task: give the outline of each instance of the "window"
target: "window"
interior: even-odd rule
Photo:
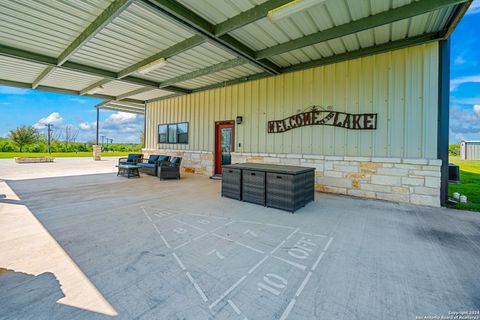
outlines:
[[[179,144],[188,144],[188,122],[183,122],[185,123],[163,124],[159,125],[158,143]]]

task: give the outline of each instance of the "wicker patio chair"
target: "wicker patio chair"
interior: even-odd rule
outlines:
[[[169,179],[180,179],[180,169],[182,158],[180,157],[173,157],[168,161],[161,161],[158,167],[158,176],[160,180]]]

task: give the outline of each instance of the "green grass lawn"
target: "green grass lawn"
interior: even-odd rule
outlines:
[[[5,158],[24,157],[33,157],[50,156],[55,158],[68,157],[93,157],[92,152],[59,152],[48,154],[50,153],[33,153],[21,152],[23,153],[17,152],[0,152],[0,158],[7,159]],[[127,156],[129,152],[103,152],[101,155],[102,157],[119,156]]]
[[[474,161],[470,160],[466,161],[461,160],[459,157],[450,157],[449,162],[459,165],[460,169],[460,184],[449,184],[449,196],[452,197],[453,193],[456,192],[460,193],[462,195],[466,195],[468,199],[468,204],[459,204],[454,208],[469,210],[480,211],[480,161]]]

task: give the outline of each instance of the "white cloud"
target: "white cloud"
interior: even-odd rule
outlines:
[[[116,142],[138,143],[140,139],[140,134],[143,129],[143,116],[139,116],[135,114],[123,112],[115,112],[108,117],[104,122],[100,124],[100,132],[110,138],[114,138]]]
[[[27,89],[12,87],[4,86],[0,86],[0,94],[4,94],[19,95],[29,94],[31,92],[29,91],[31,90]]]
[[[76,103],[85,104],[89,102],[87,99],[77,98],[71,98],[68,100]]]
[[[81,130],[88,131],[95,127],[95,123],[81,122],[79,123],[79,127]]]
[[[459,77],[452,80],[451,79],[450,86],[450,90],[454,91],[455,90],[461,85],[465,83],[480,83],[480,75],[475,75],[473,76],[469,76]]]
[[[105,121],[106,125],[119,125],[134,122],[137,117],[137,115],[135,114],[123,112],[116,112],[108,117]]]
[[[452,106],[450,114],[450,142],[453,143],[463,140],[467,139],[476,140],[480,139],[480,105],[476,105],[469,109],[460,108],[457,106]]]
[[[479,118],[480,121],[480,105],[474,105],[473,107],[473,111]]]
[[[57,126],[63,123],[64,119],[62,118],[58,112],[54,112],[49,115],[49,116],[42,118],[36,123],[33,126],[38,129],[44,129],[46,124],[52,124],[55,126]]]
[[[480,2],[479,0],[475,0],[470,6],[466,14],[468,15],[473,14],[479,13],[480,11]]]

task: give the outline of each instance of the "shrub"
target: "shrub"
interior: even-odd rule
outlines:
[[[450,144],[449,147],[449,155],[452,156],[460,156],[460,145],[458,144]]]

